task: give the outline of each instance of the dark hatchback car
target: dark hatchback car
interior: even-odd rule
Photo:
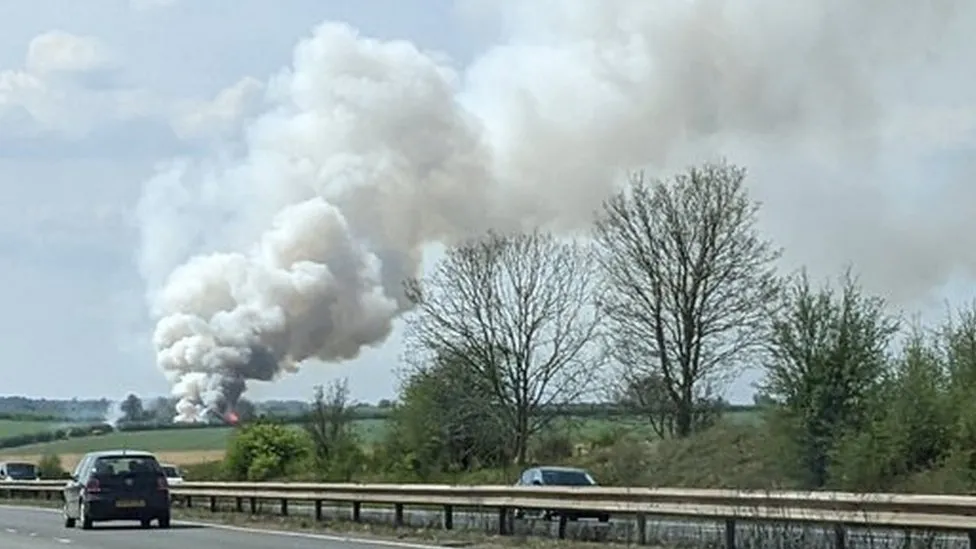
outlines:
[[[130,450],[89,452],[82,458],[64,489],[64,525],[69,528],[80,522],[82,529],[91,529],[94,522],[125,520],[138,520],[144,528],[150,527],[153,520],[157,520],[160,528],[168,528],[170,524],[170,503],[169,488],[164,472],[155,456],[149,452]]]
[[[569,467],[551,466],[541,466],[529,468],[523,471],[515,485],[530,486],[597,486],[597,483],[589,472],[583,469]],[[520,510],[516,511],[516,517],[521,518],[531,515],[535,515],[545,520],[555,517],[564,516],[569,520],[576,520],[580,518],[594,518],[602,522],[608,522],[610,517],[608,513],[596,511],[576,510]]]

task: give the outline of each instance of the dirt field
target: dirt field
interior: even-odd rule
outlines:
[[[160,461],[164,463],[170,463],[178,465],[192,465],[205,462],[221,460],[224,456],[224,450],[198,450],[194,451],[163,451],[155,453]],[[60,456],[62,465],[65,470],[71,471],[84,454],[65,454]],[[5,455],[1,458],[5,461],[26,461],[36,463],[41,459],[42,455],[32,454],[26,454],[24,455]]]

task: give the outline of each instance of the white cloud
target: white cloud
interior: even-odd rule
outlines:
[[[85,72],[108,68],[113,64],[112,56],[107,46],[96,37],[75,35],[59,30],[52,30],[37,36],[29,43],[25,67],[30,74],[41,75],[54,72]]]
[[[179,137],[186,139],[195,139],[224,136],[239,129],[244,120],[258,113],[263,100],[264,84],[253,77],[245,77],[236,83],[220,91],[212,100],[185,102],[177,108],[172,124],[174,130]]]
[[[0,133],[12,137],[29,136],[50,132],[73,138],[83,137],[96,127],[108,123],[148,116],[159,110],[158,102],[144,91],[123,86],[110,86],[98,85],[98,77],[108,78],[117,67],[118,59],[103,42],[94,37],[77,35],[54,29],[39,35],[30,41],[22,68],[0,71],[0,119],[5,121]]]
[[[176,4],[178,0],[130,0],[129,4],[132,9],[140,11],[172,7]]]

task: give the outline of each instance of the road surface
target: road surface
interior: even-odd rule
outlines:
[[[431,549],[423,545],[390,541],[358,540],[323,535],[282,533],[229,527],[215,527],[194,523],[174,522],[172,529],[144,529],[126,522],[96,524],[94,530],[65,529],[59,510],[0,506],[0,548],[7,549],[275,549]]]
[[[742,521],[736,526],[737,547],[751,549],[776,549],[799,547],[814,549],[833,548],[835,539],[833,528],[829,526],[788,524],[758,524]],[[850,549],[968,549],[968,538],[964,532],[913,532],[907,539],[904,530],[882,528],[871,530],[851,527],[847,532],[846,546]],[[648,546],[678,546],[723,547],[725,540],[725,526],[714,521],[682,518],[648,517],[646,528]],[[634,546],[638,538],[638,526],[636,520],[617,516],[608,523],[600,523],[594,520],[583,520],[567,523],[567,538],[603,542],[610,541]],[[498,528],[497,516],[494,512],[454,511],[454,528],[495,533]],[[442,528],[443,514],[438,511],[405,508],[403,518],[405,524],[417,528]],[[515,534],[545,537],[555,537],[558,530],[558,521],[518,520],[514,524]],[[362,508],[361,517],[364,522],[392,524],[395,517],[392,509]],[[350,520],[351,516],[350,506],[326,506],[322,510],[325,518]],[[289,505],[289,513],[295,516],[311,516],[315,512],[311,505],[294,502]],[[274,502],[265,502],[263,512],[275,513],[278,507]]]
[[[0,505],[0,549],[223,549],[436,549],[431,546],[390,540],[365,540],[326,535],[287,533],[178,521],[168,531],[156,528],[142,529],[136,524],[124,523],[95,524],[95,529],[87,531],[64,528],[60,510]],[[737,530],[738,547],[753,549],[799,547],[818,549],[834,546],[830,528],[766,525],[758,527],[742,524]],[[903,532],[888,530],[869,532],[853,530],[848,532],[847,546],[852,549],[915,548],[961,549],[967,546],[967,537],[959,534],[914,534],[908,544]],[[723,546],[724,530],[716,524],[677,519],[659,520],[648,522],[649,545]],[[634,542],[635,526],[626,520],[617,520],[607,524],[585,521],[567,524],[569,537]],[[472,512],[455,514],[455,528],[493,530],[498,525],[492,515]],[[405,511],[404,521],[415,526],[440,527],[441,515],[430,511]],[[553,535],[556,524],[540,521],[517,521],[517,534]],[[371,522],[392,522],[392,512],[378,509],[362,509],[362,519]],[[326,507],[324,515],[336,517],[348,517],[348,509]],[[310,514],[311,508],[295,505],[291,510],[294,515]]]

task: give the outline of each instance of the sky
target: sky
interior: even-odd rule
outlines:
[[[812,1],[801,7],[768,0],[538,0],[534,2],[427,0],[422,11],[398,1],[236,0],[231,11],[225,3],[183,0],[0,0],[0,309],[0,345],[6,351],[0,393],[64,398],[176,393],[193,401],[247,379],[250,398],[308,398],[314,385],[347,376],[355,399],[372,401],[393,396],[403,349],[398,319],[405,306],[390,283],[436,260],[432,247],[492,226],[521,227],[537,222],[561,230],[579,229],[624,171],[641,168],[664,174],[718,154],[747,166],[755,196],[763,202],[761,229],[785,249],[784,269],[807,265],[817,277],[831,276],[852,263],[869,289],[888,298],[895,310],[938,314],[944,300],[972,300],[976,265],[976,76],[976,6],[956,0]],[[212,374],[255,348],[266,344],[272,359],[263,365],[252,354],[232,376]],[[249,333],[202,349],[183,335]],[[748,401],[755,372],[736,383],[729,397]],[[299,256],[307,268],[280,274],[274,266]],[[219,323],[208,318],[235,301]],[[284,355],[310,357],[310,364],[284,360]]]

